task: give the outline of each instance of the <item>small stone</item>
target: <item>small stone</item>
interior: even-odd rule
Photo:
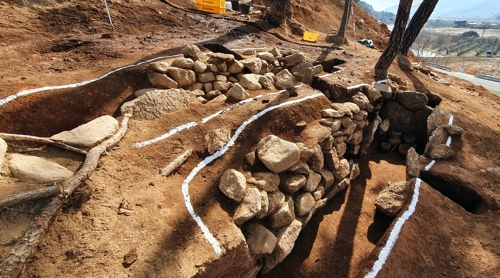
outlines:
[[[224,172],[221,178],[219,185],[219,189],[229,198],[239,202],[243,199],[245,193],[246,187],[246,179],[244,175],[238,171],[234,169],[229,169]]]

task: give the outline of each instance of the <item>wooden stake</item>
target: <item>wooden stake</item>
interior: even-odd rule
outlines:
[[[183,164],[191,155],[192,153],[192,149],[186,150],[183,154],[178,157],[173,161],[166,166],[166,167],[161,170],[161,174],[162,176],[166,176],[170,175],[173,171]]]

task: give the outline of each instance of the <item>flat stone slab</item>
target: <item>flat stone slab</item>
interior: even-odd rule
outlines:
[[[73,174],[73,172],[64,167],[59,164],[38,157],[19,154],[11,154],[9,164],[8,166],[11,173],[17,178],[24,182],[39,183],[47,183],[60,182],[70,178]]]
[[[95,119],[89,122],[69,131],[64,131],[51,137],[52,141],[53,140],[61,141],[67,144],[74,146],[88,147],[90,148],[95,146],[114,134],[117,131],[119,124],[117,120],[111,116],[106,115]]]

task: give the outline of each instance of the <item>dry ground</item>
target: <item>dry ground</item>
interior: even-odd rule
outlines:
[[[60,4],[29,9],[12,0],[1,0],[0,5],[0,69],[0,99],[24,89],[81,82],[98,77],[114,69],[156,57],[177,54],[185,44],[219,43],[231,49],[280,47],[297,49],[313,60],[344,59],[343,70],[333,76],[342,87],[373,82],[373,68],[388,33],[362,11],[356,10],[356,17],[365,19],[357,27],[357,38],[369,38],[375,40],[376,48],[372,49],[354,43],[352,29],[348,31],[350,44],[339,49],[330,48],[323,40],[329,30],[339,28],[343,0],[327,5],[322,1],[293,2],[294,19],[306,29],[321,33],[317,44],[303,42],[287,28],[272,29],[260,22],[256,16],[247,21],[236,14],[217,16],[195,12],[192,1],[108,1],[115,28],[110,27],[101,1],[64,1]],[[225,265],[203,265],[215,255],[184,207],[180,186],[185,177],[207,154],[203,146],[203,134],[216,127],[225,126],[234,130],[245,120],[270,103],[257,101],[236,109],[205,125],[194,128],[154,145],[140,149],[129,147],[132,143],[153,138],[178,125],[210,115],[222,107],[212,105],[195,105],[155,121],[132,121],[126,137],[102,158],[96,171],[65,207],[51,227],[31,260],[27,264],[23,277],[189,277],[199,270],[208,277],[232,267]],[[441,108],[454,115],[454,123],[466,130],[464,137],[451,142],[458,155],[453,159],[436,163],[424,180],[420,194],[416,212],[405,226],[394,250],[379,277],[449,276],[454,277],[497,277],[500,272],[499,208],[500,198],[499,176],[485,174],[484,169],[500,166],[500,118],[498,114],[500,99],[483,88],[450,77],[453,86],[446,86],[419,72],[409,70],[406,62],[400,59],[391,68],[391,72],[398,74],[411,89],[434,92],[443,98]],[[386,182],[404,179],[404,158],[395,153],[380,153],[377,140],[366,156],[357,160],[363,174],[318,213],[302,232],[291,255],[265,277],[355,277],[369,270],[387,236],[393,220],[376,212],[373,201]],[[78,88],[43,92],[20,98],[0,107],[0,131],[41,136],[48,136],[74,127],[105,114],[118,116],[119,106],[131,98],[135,90],[150,86],[144,72],[144,64],[119,71],[100,81]],[[308,121],[320,117],[320,110],[329,105],[325,98],[279,110],[268,115],[246,129],[236,147],[196,176],[190,191],[195,209],[219,239],[236,237],[239,230],[224,230],[235,208],[217,189],[217,183],[223,171],[229,167],[243,167],[243,156],[266,134],[275,134],[289,140],[300,141],[300,135],[294,132],[293,125],[299,118]],[[0,212],[0,260],[4,257],[42,204],[32,203]],[[42,156],[50,152],[57,161],[75,170],[84,157],[52,148],[31,147],[9,145],[9,152],[20,151]],[[169,178],[158,176],[158,170],[189,146],[195,148],[195,155]],[[39,186],[20,183],[3,173],[0,182],[0,196]],[[135,211],[131,216],[117,215],[117,208],[123,200],[129,201]],[[136,247],[139,259],[129,267],[122,265],[124,255]],[[472,204],[455,196],[451,187],[480,198]],[[287,94],[265,98],[273,103],[287,100]],[[310,94],[314,89],[303,89],[298,96]]]

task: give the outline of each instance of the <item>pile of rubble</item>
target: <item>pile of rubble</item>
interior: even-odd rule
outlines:
[[[184,57],[176,59],[170,63],[166,62],[154,62],[149,64],[146,70],[149,81],[156,88],[146,88],[136,92],[137,97],[149,91],[160,89],[175,89],[180,88],[190,91],[202,103],[224,101],[229,97],[239,101],[245,99],[249,96],[248,91],[264,89],[268,90],[277,89],[289,89],[297,82],[311,85],[313,76],[324,71],[321,65],[314,66],[308,62],[303,54],[292,50],[280,51],[277,47],[267,51],[257,52],[253,50],[247,50],[242,53],[250,58],[238,60],[233,54],[217,53],[204,54],[196,45],[188,45],[182,51]]]

